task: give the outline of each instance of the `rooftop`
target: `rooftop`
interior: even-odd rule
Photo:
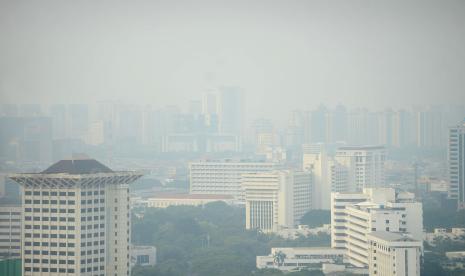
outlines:
[[[338,150],[378,150],[385,149],[385,147],[384,146],[374,145],[367,145],[365,146],[347,146],[339,147]]]
[[[202,199],[223,200],[228,200],[233,199],[233,197],[229,195],[206,194],[158,194],[148,198],[159,199]]]
[[[395,241],[416,241],[416,240],[402,233],[396,232],[376,231],[375,231],[368,234],[370,236],[384,240],[392,242]]]
[[[41,173],[44,174],[57,174],[61,173],[72,174],[82,174],[105,173],[109,173],[113,172],[112,170],[101,163],[94,159],[69,159],[65,160],[61,160],[52,165]]]

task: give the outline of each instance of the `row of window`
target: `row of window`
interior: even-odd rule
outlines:
[[[64,238],[70,239],[74,239],[76,235],[72,234],[55,234],[41,233],[43,234],[37,233],[32,234],[30,233],[25,233],[25,237],[28,238],[32,238],[30,237],[37,238],[55,238],[66,239]]]
[[[62,243],[50,242],[52,243],[46,242],[29,242],[27,241],[23,243],[25,244],[23,245],[28,246],[42,246],[49,247],[47,246],[54,247],[67,247],[74,248],[75,246],[75,244],[73,243]]]
[[[101,258],[90,258],[86,260],[87,259],[81,259],[80,263],[82,264],[86,264],[86,263],[88,264],[93,262],[95,263],[99,262],[103,262],[105,261],[104,257],[99,257]]]
[[[33,271],[34,272],[40,272],[40,271],[44,272],[48,272],[57,273],[55,272],[64,273],[74,273],[75,271],[74,269],[68,268],[69,269],[61,268],[53,268],[41,267],[43,268],[36,267],[30,268],[32,267],[25,266],[24,269],[27,272]]]
[[[75,220],[75,218],[73,217],[58,217],[41,217],[33,216],[35,217],[27,216],[25,217],[25,221],[55,221],[66,222],[64,221],[74,222]]]
[[[83,273],[87,271],[88,272],[94,271],[98,271],[99,269],[97,266],[92,267],[94,268],[90,267],[87,267],[87,269],[85,268],[81,268],[80,272]],[[100,271],[101,270],[104,270],[104,266],[100,266]],[[103,275],[102,273],[101,275]]]
[[[98,246],[100,243],[100,245],[104,245],[105,243],[105,241],[103,240],[99,240],[101,241],[87,242],[88,243],[83,242],[81,243],[81,247],[92,246]]]
[[[27,190],[26,192],[25,190],[25,195],[32,195],[36,196],[40,195],[47,196],[75,196],[75,192],[61,192],[51,191],[53,192],[45,191],[33,191]]]
[[[42,255],[60,256],[75,256],[75,255],[74,251],[53,251],[41,250],[43,251],[37,250],[24,250],[25,255],[39,255],[44,256]]]
[[[64,205],[75,205],[75,200],[43,200],[35,199],[33,200],[29,199],[25,199],[25,204],[44,204],[59,205],[57,204]],[[27,209],[31,209],[29,208],[25,208],[25,210]]]
[[[43,208],[28,208],[30,207],[24,209],[26,213],[33,212],[37,212],[50,213],[48,212],[55,213],[75,213],[74,210],[75,209],[69,209]],[[96,207],[94,208],[83,208],[81,209],[81,213],[91,212],[94,211],[94,212],[103,211],[105,210],[104,207],[99,207],[101,208]],[[8,219],[4,221],[15,221],[15,219]],[[71,211],[68,210],[73,210]]]
[[[31,259],[27,258],[26,260],[25,258],[25,263],[36,263],[51,264],[68,264],[73,265],[75,264],[75,260],[71,259],[67,260],[47,259]]]
[[[75,230],[75,226],[64,226],[50,225],[52,226],[46,225],[32,225],[26,224],[25,227],[25,229],[29,229],[40,230],[40,229],[45,230]]]

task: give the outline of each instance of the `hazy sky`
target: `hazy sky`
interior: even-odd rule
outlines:
[[[125,102],[148,103],[158,106],[169,104],[185,105],[189,100],[199,98],[208,89],[221,85],[241,86],[246,94],[249,114],[266,115],[275,114],[281,107],[284,113],[295,108],[311,108],[319,104],[380,107],[432,103],[465,103],[465,1],[229,1],[95,1],[36,1],[0,0],[0,102],[44,103],[93,102],[101,100],[120,100]]]

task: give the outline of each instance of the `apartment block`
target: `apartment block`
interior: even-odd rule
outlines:
[[[235,200],[244,203],[244,192],[241,185],[242,179],[242,175],[248,173],[256,173],[270,171],[275,168],[275,164],[266,162],[229,161],[208,161],[193,162],[189,164],[190,180],[190,194],[203,194],[224,195],[233,196]]]

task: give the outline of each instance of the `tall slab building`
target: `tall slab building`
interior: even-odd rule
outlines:
[[[130,223],[129,184],[142,176],[140,173],[129,171],[113,171],[97,161],[92,159],[60,160],[41,173],[28,173],[11,175],[12,179],[21,185],[23,194],[22,203],[22,270],[24,276],[47,275],[97,275],[101,276],[110,275],[115,276],[130,275]]]
[[[449,129],[448,154],[449,180],[449,197],[456,200],[458,204],[458,208],[462,209],[465,208],[465,122],[460,125],[458,125]]]

